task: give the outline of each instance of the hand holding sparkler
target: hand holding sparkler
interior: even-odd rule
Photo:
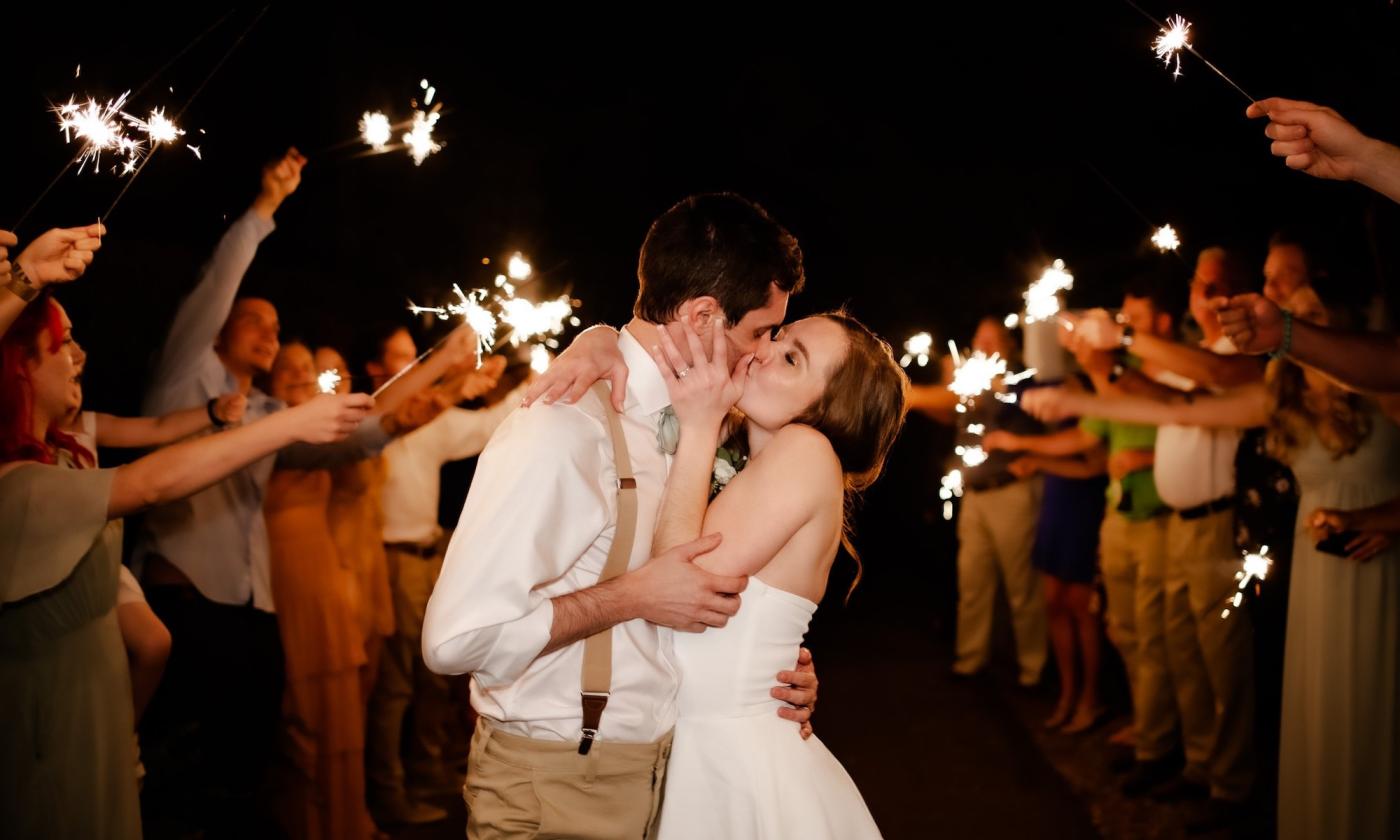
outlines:
[[[296,148],[292,147],[279,159],[263,167],[261,178],[261,189],[251,208],[265,219],[271,220],[282,202],[298,188],[306,158],[300,154]]]
[[[1308,102],[1273,97],[1253,103],[1245,110],[1248,118],[1268,117],[1265,133],[1272,141],[1271,153],[1283,158],[1286,165],[1318,178],[1357,181],[1381,192],[1394,200],[1400,201],[1400,149],[1366,136],[1333,109]]]
[[[1020,404],[1023,411],[1046,423],[1054,423],[1079,415],[1078,404],[1079,395],[1060,387],[1031,388],[1023,394]]]
[[[71,282],[81,276],[93,260],[95,251],[101,248],[101,237],[106,234],[106,228],[99,223],[81,227],[52,229],[39,236],[21,251],[15,262],[25,273],[35,286],[40,287],[53,283]]]
[[[522,406],[527,407],[540,400],[547,405],[559,402],[575,404],[595,382],[605,379],[611,381],[612,403],[620,413],[623,409],[629,371],[618,347],[619,332],[605,325],[596,325],[579,334],[570,345],[528,389],[522,401]]]
[[[0,284],[8,284],[12,274],[12,266],[9,256],[9,248],[18,244],[18,239],[12,231],[0,230]]]
[[[333,443],[342,440],[355,430],[374,407],[374,399],[366,394],[332,395],[321,394],[293,408],[286,409],[287,414],[295,413],[297,417],[296,436],[298,440],[313,444]]]
[[[1272,352],[1282,345],[1284,338],[1284,321],[1282,311],[1276,304],[1259,294],[1251,293],[1227,298],[1214,298],[1209,303],[1215,311],[1222,330],[1240,353],[1259,355]]]
[[[1094,309],[1083,314],[1074,321],[1075,327],[1073,331],[1075,344],[1095,350],[1114,350],[1122,345],[1124,329],[1105,309]]]
[[[242,421],[248,400],[244,394],[237,392],[231,392],[218,397],[213,408],[213,412],[223,425],[227,426],[237,424]]]

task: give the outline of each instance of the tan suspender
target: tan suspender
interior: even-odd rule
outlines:
[[[614,536],[605,565],[598,582],[602,583],[620,575],[627,569],[634,541],[637,521],[637,497],[636,482],[620,418],[611,403],[611,391],[600,381],[592,387],[593,393],[603,405],[608,422],[618,480],[617,503],[618,513]],[[597,735],[602,715],[610,696],[612,661],[612,627],[585,639],[581,680],[582,730],[579,754],[587,755]]]

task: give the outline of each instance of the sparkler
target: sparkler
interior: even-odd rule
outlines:
[[[1243,604],[1243,593],[1251,583],[1265,580],[1272,565],[1272,559],[1268,558],[1269,546],[1262,546],[1258,553],[1244,552],[1241,571],[1236,573],[1235,578],[1239,581],[1236,593],[1228,601],[1228,605],[1222,612],[1222,619],[1228,618],[1232,607],[1237,609]]]
[[[544,345],[536,344],[531,349],[530,368],[537,373],[543,373],[547,371],[551,360],[551,356],[548,350]]]
[[[952,498],[961,498],[963,494],[963,478],[960,470],[954,469],[942,477],[939,495],[943,502],[943,514],[945,521],[951,521],[953,512]]]
[[[565,295],[559,298],[536,304],[521,298],[496,298],[501,311],[499,320],[512,328],[509,339],[514,347],[532,338],[561,334],[564,329],[564,322],[572,315],[572,305],[569,297]]]
[[[959,446],[955,448],[955,453],[960,456],[965,466],[970,468],[974,468],[986,462],[988,455],[980,446],[964,447],[966,446]]]
[[[1151,242],[1155,246],[1162,252],[1176,251],[1179,247],[1181,243],[1177,233],[1170,224],[1159,227],[1151,236]]]
[[[165,116],[164,108],[155,108],[150,113],[148,119],[142,120],[127,114],[122,114],[128,123],[146,136],[147,141],[152,149],[163,143],[172,143],[186,132]]]
[[[67,144],[76,139],[84,144],[75,159],[79,165],[79,175],[88,163],[92,163],[94,173],[100,166],[102,152],[107,151],[130,154],[137,150],[137,142],[126,136],[119,118],[126,116],[121,111],[130,92],[126,92],[114,100],[108,100],[104,106],[89,98],[85,103],[79,104],[71,97],[68,103],[51,109],[59,118],[59,127]]]
[[[495,344],[496,316],[480,304],[486,299],[487,291],[478,288],[469,293],[463,292],[459,285],[453,284],[453,291],[459,298],[458,302],[438,307],[426,307],[418,306],[410,302],[409,311],[415,314],[426,313],[435,314],[441,320],[446,320],[453,315],[460,316],[471,326],[477,337],[478,351],[478,358],[492,350]]]
[[[905,353],[900,361],[902,367],[907,367],[916,360],[920,367],[925,367],[929,362],[933,341],[931,334],[927,332],[920,332],[910,337],[904,344]]]
[[[1004,326],[1008,329],[1017,329],[1020,325],[1020,317],[1019,313],[1009,313],[1004,320]]]
[[[328,369],[320,373],[317,378],[317,386],[320,393],[325,394],[335,394],[342,380],[341,374],[338,369]]]
[[[435,108],[432,112],[416,111],[414,115],[410,131],[402,136],[403,141],[409,149],[416,165],[420,165],[429,156],[443,148],[432,137],[434,128],[440,116],[439,112]]]
[[[533,268],[529,261],[518,251],[510,257],[508,264],[507,274],[511,279],[522,283],[530,279],[533,273]]]
[[[1074,282],[1073,275],[1066,270],[1063,260],[1057,259],[1044,270],[1040,278],[1029,286],[1023,296],[1026,301],[1024,323],[1028,324],[1050,319],[1060,311],[1059,293],[1071,289]]]
[[[981,351],[975,351],[973,355],[956,363],[952,382],[948,385],[948,389],[964,400],[969,400],[991,389],[995,379],[1007,372],[1007,363],[996,352],[989,357]]]
[[[1153,42],[1152,47],[1157,57],[1163,59],[1164,65],[1171,68],[1174,60],[1176,65],[1172,76],[1176,78],[1181,75],[1180,56],[1180,50],[1191,48],[1188,37],[1191,24],[1179,15],[1169,18],[1170,29],[1164,28],[1161,33]]]
[[[1189,39],[1190,23],[1178,14],[1168,19],[1169,25],[1165,25],[1136,5],[1132,0],[1128,0],[1129,4],[1159,27],[1159,35],[1153,40],[1151,47],[1155,55],[1163,60],[1165,66],[1174,67],[1173,78],[1181,76],[1180,52],[1184,50],[1191,53],[1223,80],[1234,88],[1252,104],[1255,100],[1243,88],[1194,48]]]
[[[392,127],[387,116],[381,112],[365,112],[359,123],[360,138],[375,151],[384,151],[392,136]]]

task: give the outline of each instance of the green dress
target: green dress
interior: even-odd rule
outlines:
[[[130,677],[115,610],[121,547],[121,523],[106,520],[114,470],[82,470],[28,463],[0,475],[0,827],[5,838],[141,838],[141,827],[135,768]]]

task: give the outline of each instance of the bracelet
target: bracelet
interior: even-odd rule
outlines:
[[[20,264],[16,261],[12,263],[11,278],[5,288],[27,303],[32,302],[38,295],[40,290],[30,281]]]
[[[1281,359],[1287,356],[1291,352],[1292,337],[1293,315],[1288,309],[1281,309],[1283,324],[1283,337],[1279,346],[1273,351],[1268,354],[1271,359]]]
[[[217,402],[217,398],[213,398],[208,401],[206,408],[208,415],[214,428],[219,429],[225,428],[228,424],[219,418],[215,411]]]

